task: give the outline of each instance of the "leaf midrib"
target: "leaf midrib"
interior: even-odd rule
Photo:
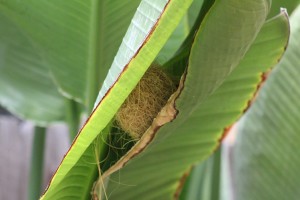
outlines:
[[[87,66],[88,70],[87,71],[86,98],[86,102],[85,102],[88,112],[91,112],[93,108],[93,104],[97,96],[97,93],[99,89],[97,86],[98,80],[98,74],[100,74],[100,60],[98,55],[103,55],[103,48],[101,48],[101,41],[103,41],[103,31],[103,26],[99,26],[101,21],[103,21],[105,9],[104,10],[105,5],[105,1],[97,0],[92,0],[91,3],[90,27],[90,31],[88,47],[88,55]]]

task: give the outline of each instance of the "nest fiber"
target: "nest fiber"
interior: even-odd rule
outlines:
[[[154,119],[161,109],[166,103],[168,99],[175,90],[175,86],[172,80],[163,70],[156,66],[151,66],[148,70],[144,75],[136,87],[131,93],[125,101],[116,115],[116,119],[118,126],[126,132],[133,138],[137,139],[141,137],[144,132],[148,129]]]

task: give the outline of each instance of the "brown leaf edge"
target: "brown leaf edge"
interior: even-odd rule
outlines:
[[[237,120],[247,111],[255,100],[262,86],[265,82],[271,70],[261,74],[261,79],[257,85],[257,86],[252,96],[248,101],[247,99],[247,104],[246,108],[242,110],[241,116],[239,116]],[[178,182],[178,185],[174,193],[173,199],[176,200],[178,200],[180,196],[180,194],[183,188],[188,176],[189,176],[193,168],[193,166],[190,167],[192,168],[190,168],[184,172],[182,176]],[[232,124],[224,128],[220,138],[217,146],[214,150],[213,152],[214,152],[219,148],[221,143],[226,136],[228,135],[235,123]]]
[[[270,67],[268,71],[263,72],[259,75],[260,77],[260,81],[258,82],[256,87],[251,98],[247,100],[247,104],[245,108],[242,110],[241,115],[237,117],[237,121],[246,113],[255,101],[257,98],[261,89],[267,80],[269,76],[274,68],[274,67]],[[181,178],[178,183],[177,189],[175,191],[174,196],[174,200],[178,200],[180,196],[180,194],[188,177],[191,172],[193,167],[192,167],[185,172],[184,172]],[[237,122],[235,122],[223,128],[223,132],[219,140],[218,139],[218,144],[213,152],[215,152],[220,146],[222,142],[230,132],[232,128],[236,123]],[[281,55],[274,64],[273,66],[275,66],[279,63],[283,56],[287,48],[289,40],[289,37],[286,43],[286,44],[283,49],[283,53]],[[284,12],[287,16],[287,13],[283,9],[282,12]]]
[[[247,105],[243,110],[243,111],[236,121],[238,121],[249,109],[255,101],[257,98],[261,89],[267,80],[269,76],[278,63],[280,62],[285,53],[289,43],[290,35],[290,26],[288,23],[288,32],[289,36],[288,37],[285,45],[283,48],[281,55],[279,55],[278,59],[270,66],[268,70],[264,71],[259,74],[260,78],[260,81],[257,83],[255,91],[253,93],[252,97],[247,101]],[[222,135],[219,140],[219,144],[221,144],[221,143],[226,136],[227,136],[231,129],[235,124],[234,122],[233,124],[229,125],[226,127],[225,127]],[[280,14],[285,14],[286,19],[290,18],[289,17],[286,9],[282,8],[281,7]]]
[[[172,199],[177,200],[180,198],[180,195],[184,186],[185,183],[188,177],[192,171],[194,167],[195,166],[191,166],[187,171],[186,169],[186,173],[185,171],[182,176],[179,180],[178,182],[178,186],[176,190],[175,189],[174,198]]]
[[[257,98],[261,89],[267,80],[272,71],[273,71],[274,67],[270,67],[268,71],[267,69],[266,71],[261,73],[260,76],[260,80],[257,85],[255,90],[253,93],[252,97],[248,100],[247,105],[243,110],[242,114],[240,115],[236,121],[238,121],[242,116],[242,115],[246,113],[255,101]],[[219,142],[220,144],[223,140],[228,134],[235,123],[234,123],[230,125],[226,127],[225,127],[222,135],[220,139],[219,138]],[[280,56],[274,64],[273,66],[276,66],[280,62],[286,51],[289,41],[290,37],[289,36],[287,42],[286,40],[286,45],[284,46],[282,54]],[[285,9],[281,9],[281,13],[284,13],[288,19],[288,15]],[[289,28],[289,35],[290,33],[290,26]]]

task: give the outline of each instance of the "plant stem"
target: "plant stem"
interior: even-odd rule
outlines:
[[[34,134],[34,139],[32,147],[31,160],[31,164],[29,178],[28,199],[31,200],[38,200],[41,194],[42,183],[43,173],[44,149],[45,145],[46,128],[42,127],[35,127]]]
[[[73,100],[67,99],[66,100],[67,116],[66,116],[70,134],[70,139],[73,140],[76,136],[77,135],[80,121],[80,115],[81,113],[80,108],[78,103]]]
[[[91,13],[90,27],[91,29],[89,39],[90,37],[89,48],[89,52],[87,77],[86,100],[87,112],[90,113],[93,109],[95,100],[96,100],[99,89],[100,88],[99,77],[100,72],[99,71],[101,66],[100,61],[99,55],[101,55],[100,48],[101,33],[98,29],[99,25],[99,19],[101,19],[101,13],[104,13],[99,11],[103,6],[99,5],[102,2],[97,0],[92,0],[91,3],[92,3],[91,7],[92,9]]]

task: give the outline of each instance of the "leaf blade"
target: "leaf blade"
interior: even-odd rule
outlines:
[[[115,1],[102,1],[94,0],[86,1],[74,0],[71,4],[64,1],[49,1],[45,2],[26,0],[20,2],[16,0],[10,1],[0,1],[0,9],[2,13],[20,27],[26,34],[38,47],[45,61],[45,65],[50,69],[60,89],[61,93],[67,97],[86,104],[90,101],[94,102],[94,97],[97,93],[115,54],[132,16],[140,0],[123,1],[119,0]],[[105,29],[106,31],[98,33]]]
[[[1,14],[0,19],[1,28],[0,35],[0,60],[1,64],[0,69],[0,103],[11,112],[23,119],[31,120],[37,124],[43,126],[52,122],[56,122],[65,120],[64,109],[65,100],[58,92],[56,86],[53,81],[49,71],[45,65],[43,58],[36,47],[18,26]]]

